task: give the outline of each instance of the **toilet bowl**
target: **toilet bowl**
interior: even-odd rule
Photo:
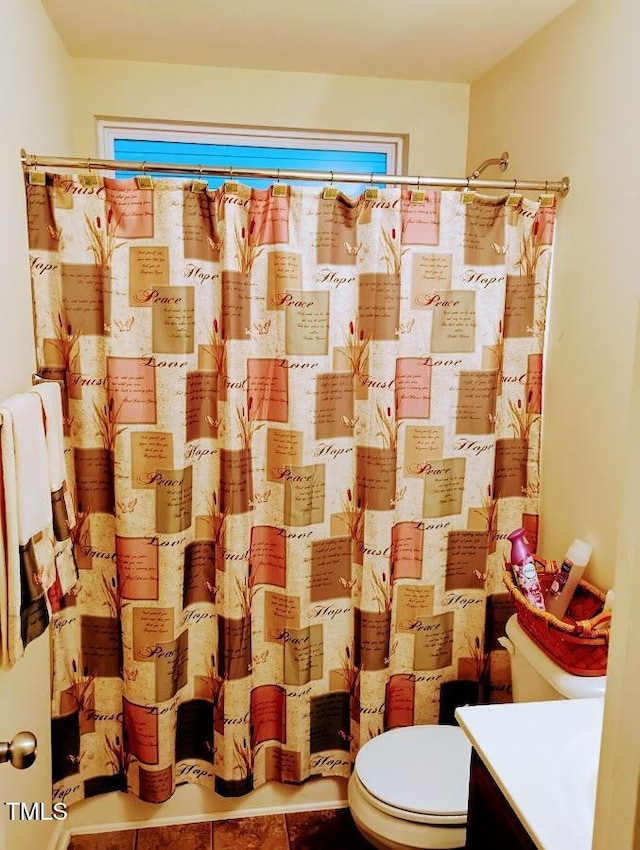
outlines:
[[[348,786],[349,801],[352,817],[364,837],[379,850],[404,850],[408,848],[435,848],[445,850],[464,847],[471,746],[461,729],[455,726],[420,725],[391,730],[367,742],[357,754],[355,767]]]
[[[348,797],[352,816],[360,832],[378,850],[461,850],[465,844],[471,746],[461,729],[456,726],[420,725],[390,730],[368,741],[357,754],[353,772],[348,785]],[[506,625],[507,636],[500,641],[510,652],[514,701],[603,697],[607,677],[579,677],[568,674],[546,656],[521,629],[514,615]]]

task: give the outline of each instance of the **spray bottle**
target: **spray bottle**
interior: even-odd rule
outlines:
[[[533,605],[541,610],[545,610],[544,598],[538,577],[534,561],[527,542],[524,528],[519,528],[507,536],[512,545],[510,560],[516,582],[523,596]]]

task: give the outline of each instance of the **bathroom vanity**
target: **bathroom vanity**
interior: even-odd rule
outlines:
[[[472,753],[469,793],[469,805],[467,823],[467,833],[465,850],[485,850],[490,847],[494,850],[536,850],[536,846],[518,818],[482,760],[474,749]]]
[[[467,706],[456,711],[456,718],[473,746],[468,815],[466,850],[569,850],[591,850],[603,708],[603,699],[580,699],[482,706]]]

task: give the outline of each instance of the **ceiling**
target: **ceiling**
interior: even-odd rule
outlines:
[[[186,64],[449,82],[473,82],[576,0],[343,0],[134,0],[40,0],[72,57]]]

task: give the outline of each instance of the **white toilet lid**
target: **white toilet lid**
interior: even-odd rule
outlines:
[[[356,755],[355,769],[362,784],[372,796],[391,807],[420,815],[433,815],[457,820],[467,815],[471,749],[471,745],[462,730],[455,726],[419,725],[391,730],[367,742]]]

